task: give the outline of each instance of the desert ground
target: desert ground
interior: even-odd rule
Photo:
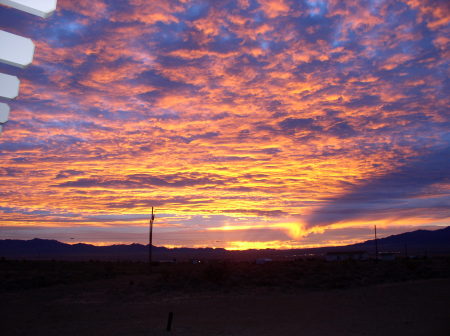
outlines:
[[[1,316],[0,335],[7,335],[234,335],[310,335],[325,336],[329,335],[432,336],[450,336],[450,278],[412,277],[364,284],[345,281],[336,286],[322,285],[327,282],[315,277],[318,286],[304,281],[299,285],[288,280],[287,275],[276,279],[268,276],[255,282],[237,280],[232,263],[226,266],[227,272],[225,277],[222,266],[208,266],[193,276],[194,265],[155,267],[149,275],[142,271],[124,272],[128,266],[117,266],[120,272],[109,269],[96,277],[77,277],[75,272],[67,276],[68,269],[80,268],[86,275],[109,267],[107,263],[92,264],[86,271],[86,264],[79,265],[67,263],[63,267],[46,264],[47,269],[40,264],[29,263],[22,267],[16,263],[2,266]],[[260,277],[278,271],[277,266],[259,265],[242,266],[245,272]],[[356,267],[355,277],[360,266],[342,264],[330,266],[335,270]],[[282,269],[294,268],[309,269],[307,264],[295,265],[285,264]],[[174,313],[171,331],[166,330],[169,311]],[[377,267],[385,272],[384,266],[367,264],[361,267]],[[36,279],[36,270],[31,270],[33,265],[41,269]],[[414,270],[421,275],[423,270],[416,266]],[[46,282],[45,276],[59,281]],[[330,267],[325,264],[314,267]],[[29,270],[25,277],[24,267]],[[331,277],[340,272],[335,271]],[[58,274],[50,272],[50,268]]]

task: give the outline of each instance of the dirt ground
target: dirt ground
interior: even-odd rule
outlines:
[[[247,292],[241,293],[220,291],[183,294],[179,292],[150,294],[139,288],[127,277],[119,279],[102,280],[82,284],[60,285],[51,287],[25,290],[1,294],[0,311],[1,315],[0,334],[5,336],[14,335],[69,335],[196,335],[234,335],[238,336],[273,335],[337,336],[341,335],[418,336],[450,336],[450,279],[427,280],[353,288],[349,289],[281,291],[259,289],[252,293]],[[172,331],[166,331],[168,312],[173,312]]]

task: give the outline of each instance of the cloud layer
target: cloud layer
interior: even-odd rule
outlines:
[[[72,1],[60,0],[57,14],[45,21],[8,8],[0,8],[1,28],[33,39],[37,47],[34,64],[23,71],[0,65],[0,71],[19,75],[22,80],[20,97],[12,104],[13,111],[0,142],[0,192],[1,220],[11,238],[22,227],[80,228],[79,240],[89,241],[88,229],[104,228],[104,241],[111,241],[113,227],[140,228],[151,205],[159,208],[161,230],[169,229],[177,244],[190,245],[242,246],[265,242],[270,246],[302,245],[307,236],[330,229],[351,228],[347,241],[362,238],[357,228],[374,224],[408,228],[417,225],[448,225],[450,139],[449,80],[450,9],[446,1],[258,0],[208,1],[168,0]],[[175,244],[162,231],[160,238],[165,245]],[[216,231],[219,226],[231,229]]]

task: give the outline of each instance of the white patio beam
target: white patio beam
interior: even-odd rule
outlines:
[[[7,122],[9,118],[10,108],[7,104],[3,103],[0,103],[0,124],[6,123]]]
[[[17,97],[19,93],[19,87],[20,83],[19,79],[15,76],[8,75],[6,74],[0,73],[0,97],[9,99],[13,99]]]
[[[14,66],[22,68],[26,67],[32,63],[35,47],[35,46],[31,39],[23,37],[0,30],[0,62],[8,64]]]
[[[34,15],[46,18],[53,14],[56,9],[57,4],[57,0],[0,0],[0,4],[2,4]]]
[[[0,135],[2,134],[3,128],[3,124],[7,122],[9,118],[9,115],[10,109],[8,105],[3,103],[0,103]]]

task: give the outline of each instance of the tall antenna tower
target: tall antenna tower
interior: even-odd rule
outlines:
[[[152,260],[152,241],[153,229],[153,225],[155,217],[154,213],[154,209],[152,206],[152,210],[149,225],[149,247],[148,255],[149,269],[151,272]]]
[[[375,224],[374,228],[375,246],[375,258],[377,262],[378,260],[378,247],[377,232],[377,228]]]

